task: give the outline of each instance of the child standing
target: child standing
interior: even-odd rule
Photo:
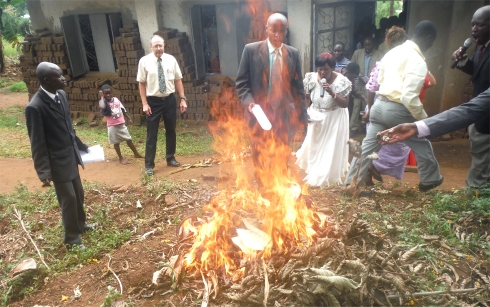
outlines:
[[[130,135],[126,126],[124,117],[126,116],[131,126],[133,123],[132,119],[130,118],[121,102],[112,94],[112,87],[107,84],[101,87],[101,91],[99,91],[101,97],[99,104],[101,114],[106,117],[107,122],[109,143],[114,144],[114,148],[119,158],[120,163],[124,165],[130,163],[122,157],[119,143],[122,141],[126,141],[128,145],[133,152],[135,158],[144,158],[144,156],[140,155],[133,143]]]

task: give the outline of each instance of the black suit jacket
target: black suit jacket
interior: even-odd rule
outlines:
[[[489,117],[490,111],[490,88],[488,88],[479,95],[468,102],[456,107],[452,108],[441,113],[423,120],[428,125],[431,134],[427,138],[434,138],[468,126],[476,122]]]
[[[473,55],[467,62],[464,66],[457,68],[464,72],[471,75],[471,80],[474,86],[473,97],[476,97],[486,90],[490,87],[490,45],[485,48],[482,54],[482,57],[476,63],[475,59],[478,51],[476,51]],[[475,122],[475,127],[478,132],[488,134],[490,133],[489,124],[490,126],[490,117],[488,116]]]
[[[239,98],[245,109],[245,119],[251,128],[256,124],[256,119],[247,109],[250,103],[254,103],[259,104],[271,120],[271,117],[268,113],[272,112],[268,106],[268,92],[269,86],[270,64],[269,53],[267,41],[262,41],[254,43],[247,44],[243,51],[236,81],[236,90]],[[281,119],[293,129],[300,122],[307,122],[307,117],[304,90],[302,79],[301,65],[298,50],[290,46],[283,44],[282,53],[283,73],[286,74],[282,77],[286,80],[283,85],[283,99],[280,106],[274,112],[282,112]]]
[[[31,145],[31,150],[35,169],[41,181],[49,178],[56,182],[67,182],[73,180],[78,174],[78,164],[83,165],[80,155],[79,149],[87,151],[87,145],[83,144],[76,135],[72,125],[67,97],[65,91],[59,90],[58,93],[63,109],[41,88],[32,98],[25,110],[26,122]]]

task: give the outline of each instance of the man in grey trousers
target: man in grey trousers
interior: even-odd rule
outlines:
[[[360,158],[353,158],[345,183],[349,186],[359,168],[359,173],[356,185],[363,185],[371,160],[365,157],[382,148],[377,139],[377,133],[403,123],[411,123],[428,117],[419,98],[420,91],[428,70],[422,53],[427,51],[432,45],[436,38],[437,32],[435,25],[430,21],[424,20],[415,27],[412,40],[408,40],[403,44],[389,51],[383,59],[381,68],[379,72],[378,79],[380,86],[375,102],[370,113],[370,124],[367,134],[362,143],[362,152]],[[418,164],[418,171],[420,178],[419,191],[427,191],[438,186],[443,182],[438,163],[434,155],[430,142],[424,138],[413,137],[404,142],[413,150]]]

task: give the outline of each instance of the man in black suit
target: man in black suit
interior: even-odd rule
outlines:
[[[490,4],[477,10],[474,14],[471,22],[472,28],[472,35],[476,43],[476,49],[471,59],[462,53],[462,47],[453,53],[453,59],[461,60],[458,64],[457,68],[466,73],[472,75],[471,79],[474,87],[473,97],[476,97],[489,88],[490,84],[490,33],[489,29],[490,25]],[[466,179],[466,186],[476,188],[486,185],[490,180],[490,140],[489,115],[487,112],[487,116],[477,121],[468,128],[471,145],[471,151],[472,163]]]
[[[50,186],[50,182],[53,182],[61,209],[63,226],[65,232],[63,241],[69,250],[76,246],[80,249],[86,249],[81,240],[81,234],[90,228],[86,223],[86,217],[83,206],[84,200],[84,192],[78,169],[78,164],[83,165],[79,150],[88,152],[88,147],[76,135],[72,125],[67,97],[62,88],[67,85],[61,70],[57,65],[46,62],[41,62],[36,69],[36,75],[41,85],[40,89],[32,98],[25,110],[26,122],[31,145],[32,156],[37,174],[44,186]]]
[[[301,67],[298,50],[282,43],[287,34],[288,28],[288,21],[284,15],[275,13],[268,18],[266,27],[267,39],[263,41],[245,45],[243,52],[236,81],[236,90],[239,98],[245,109],[245,121],[249,134],[252,151],[252,157],[255,168],[255,177],[259,184],[266,184],[260,181],[262,172],[270,172],[272,168],[278,168],[280,172],[287,170],[287,162],[290,155],[289,145],[290,141],[301,124],[307,122],[307,115],[304,100],[305,96],[303,87]],[[272,129],[268,131],[262,130],[251,110],[256,105],[260,105],[272,125]]]

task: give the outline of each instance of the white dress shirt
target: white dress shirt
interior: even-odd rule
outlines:
[[[420,120],[428,117],[419,98],[421,89],[428,71],[423,55],[418,46],[413,42],[409,40],[403,44],[390,50],[383,58],[378,77],[380,87],[377,93],[386,97],[391,101],[402,103],[411,113],[415,119]]]
[[[138,67],[137,81],[146,84],[146,95],[148,96],[165,97],[175,92],[175,86],[174,81],[182,79],[182,74],[179,66],[175,58],[169,54],[163,53],[161,57],[162,61],[161,64],[164,72],[166,88],[164,93],[160,92],[158,76],[158,59],[152,52],[140,59]]]

